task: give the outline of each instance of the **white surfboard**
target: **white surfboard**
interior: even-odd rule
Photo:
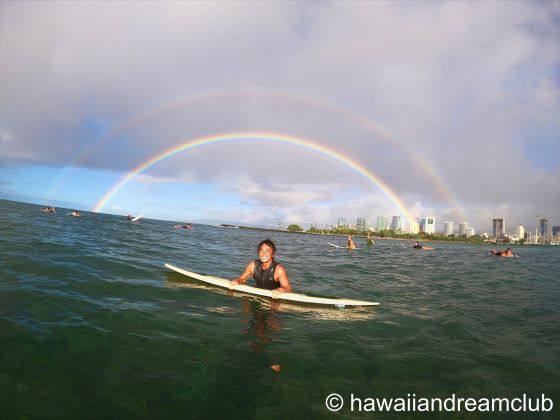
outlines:
[[[329,242],[327,242],[328,244],[329,245],[338,249],[351,249],[346,246],[341,246],[333,244]],[[355,248],[352,249],[358,250],[362,248],[359,247],[357,247]]]
[[[347,299],[336,299],[315,297],[296,293],[282,293],[278,299],[279,300],[305,303],[309,304],[326,305],[341,307],[350,306],[373,306],[380,304],[377,302],[372,302]],[[211,276],[207,276],[187,271],[167,263],[164,263],[166,267],[172,270],[187,276],[209,284],[224,288],[229,289],[231,284],[230,280]],[[233,289],[236,291],[271,298],[273,294],[271,290],[262,289],[246,285],[238,285]]]
[[[143,216],[142,214],[138,216],[133,219],[132,218],[132,222],[134,222],[140,220]]]

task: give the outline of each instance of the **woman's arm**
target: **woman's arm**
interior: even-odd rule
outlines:
[[[240,284],[244,284],[252,275],[254,270],[254,261],[251,261],[247,266],[242,274],[236,278],[231,281],[231,288],[233,289],[236,285]]]
[[[285,270],[282,265],[278,265],[275,271],[275,280],[280,283],[280,287],[273,290],[272,298],[274,299],[278,298],[281,293],[290,293],[293,291],[291,286]]]

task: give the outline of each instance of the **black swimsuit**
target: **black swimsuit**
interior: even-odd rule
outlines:
[[[256,282],[256,287],[269,290],[272,290],[280,287],[280,283],[274,280],[274,276],[276,267],[279,266],[277,262],[273,260],[269,268],[265,270],[262,267],[262,263],[259,259],[255,260],[255,265],[253,273],[253,277]]]

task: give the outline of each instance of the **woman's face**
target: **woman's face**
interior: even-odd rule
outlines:
[[[262,263],[266,263],[272,259],[274,255],[274,253],[271,247],[265,244],[263,244],[259,250],[259,256],[260,260]]]

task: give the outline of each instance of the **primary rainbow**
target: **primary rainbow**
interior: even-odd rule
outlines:
[[[227,133],[209,136],[188,140],[180,144],[168,149],[145,161],[124,175],[101,199],[93,208],[92,212],[100,212],[113,196],[131,180],[137,175],[161,161],[181,152],[208,145],[225,142],[244,141],[250,140],[269,141],[299,146],[328,156],[344,164],[367,179],[386,194],[394,203],[410,224],[416,221],[403,202],[391,188],[374,173],[355,161],[335,150],[307,139],[274,133],[258,132],[241,132],[239,133]]]
[[[209,91],[197,93],[172,99],[145,109],[127,119],[114,127],[95,142],[79,151],[70,164],[68,168],[79,167],[98,148],[123,131],[127,128],[139,123],[151,116],[165,110],[187,105],[200,101],[217,100],[233,97],[260,96],[293,100],[331,112],[334,112],[360,124],[376,135],[376,138],[389,143],[396,147],[427,174],[431,180],[434,187],[450,205],[459,220],[468,221],[467,215],[456,196],[445,182],[444,179],[428,161],[419,154],[414,152],[381,126],[366,116],[323,98],[312,97],[289,91],[269,89],[246,89],[242,90]],[[69,169],[62,172],[52,182],[49,190],[51,194],[56,191],[66,178],[72,173],[73,169]]]

